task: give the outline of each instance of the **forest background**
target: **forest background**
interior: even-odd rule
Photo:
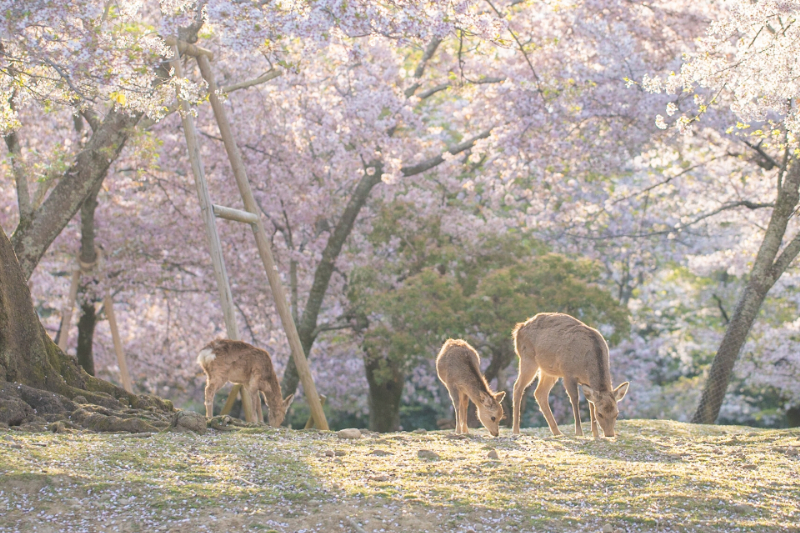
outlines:
[[[478,349],[493,388],[508,391],[516,375],[510,329],[536,312],[566,311],[600,330],[610,342],[613,382],[633,382],[620,413],[624,418],[692,419],[712,362],[758,277],[760,257],[779,217],[784,217],[772,283],[766,285],[719,414],[719,422],[775,426],[800,423],[800,275],[793,247],[798,240],[794,59],[794,3],[554,1],[492,2],[149,2],[3,3],[1,117],[7,153],[0,169],[0,225],[12,241],[46,331],[56,340],[76,258],[98,265],[82,276],[68,349],[91,374],[120,383],[102,296],[111,291],[135,390],[171,399],[180,407],[202,410],[204,377],[194,359],[203,344],[225,332],[179,116],[173,104],[176,90],[193,103],[213,202],[237,208],[239,199],[195,63],[184,62],[185,79],[171,78],[164,60],[170,54],[160,37],[184,32],[215,53],[214,67],[268,231],[306,352],[332,427],[365,426],[379,430],[437,428],[437,420],[451,417],[450,399],[436,378],[433,359],[446,337],[465,337]],[[218,222],[243,338],[272,353],[286,396],[299,386],[283,331],[248,227]],[[40,229],[84,155],[115,125],[122,141],[101,152],[108,163],[80,210],[47,242]],[[564,392],[552,395],[557,420],[568,420],[568,403]],[[298,400],[289,422],[301,427],[309,413]],[[237,83],[271,73],[277,76],[264,83],[236,90]],[[544,424],[530,405],[526,425]]]

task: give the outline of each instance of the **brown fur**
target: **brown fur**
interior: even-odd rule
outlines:
[[[213,399],[217,391],[228,382],[242,384],[244,394],[249,394],[256,419],[247,422],[263,423],[263,415],[259,393],[263,395],[265,401],[269,407],[268,419],[271,426],[280,426],[287,410],[293,398],[293,394],[283,400],[279,381],[275,373],[269,353],[244,342],[224,339],[212,341],[201,350],[197,360],[207,375],[205,395],[206,416],[210,418],[213,414]]]
[[[493,393],[480,369],[480,357],[473,347],[469,345],[466,341],[449,339],[444,344],[437,357],[436,364],[438,376],[448,390],[455,409],[456,419],[456,433],[468,433],[467,422],[467,410],[470,399],[476,406],[478,411],[478,416],[482,423],[493,436],[499,436],[499,423],[503,416],[502,401],[506,392]]]
[[[569,315],[558,313],[540,313],[523,323],[517,325],[513,331],[515,349],[519,359],[519,374],[514,386],[513,409],[513,433],[518,434],[520,430],[520,403],[525,390],[538,374],[539,380],[534,396],[554,435],[561,435],[548,404],[549,392],[558,379],[562,377],[573,408],[576,435],[583,435],[580,423],[578,385],[582,385],[590,407],[590,415],[593,436],[598,436],[597,424],[599,423],[606,437],[614,437],[614,427],[618,414],[617,402],[623,398],[630,385],[627,381],[613,390],[612,386],[607,345],[601,333]]]

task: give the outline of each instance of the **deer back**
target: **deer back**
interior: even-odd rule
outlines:
[[[449,387],[455,387],[475,393],[484,392],[493,396],[494,395],[480,369],[480,358],[476,350],[468,342],[458,339],[448,339],[443,346],[436,359],[437,372],[440,380]]]
[[[280,388],[269,353],[245,342],[225,339],[219,339],[209,343],[199,353],[197,361],[210,378],[222,379],[235,383],[248,383],[255,378],[261,384],[266,384],[278,392]]]
[[[532,358],[543,373],[551,376],[576,378],[579,383],[586,384],[599,391],[611,391],[611,379],[607,345],[601,333],[569,315],[558,313],[540,313],[523,323],[517,325],[513,332],[516,352],[520,358]]]

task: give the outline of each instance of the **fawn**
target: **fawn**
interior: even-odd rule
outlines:
[[[496,438],[499,434],[499,423],[503,418],[503,412],[502,401],[505,396],[505,392],[493,393],[480,369],[480,357],[473,347],[469,345],[466,341],[450,339],[444,343],[437,357],[436,362],[437,373],[439,378],[448,390],[455,410],[456,422],[455,433],[468,433],[467,420],[467,408],[470,400],[476,405],[479,419],[486,429]]]
[[[282,424],[287,410],[293,399],[293,394],[283,400],[280,384],[275,373],[269,353],[244,342],[222,339],[210,342],[198,354],[197,361],[207,375],[207,381],[205,389],[205,398],[206,416],[210,419],[213,415],[213,402],[216,391],[229,381],[243,386],[242,394],[250,394],[254,420],[246,420],[250,422],[263,423],[260,392],[269,408],[268,417],[270,426],[276,427]]]
[[[629,387],[629,382],[622,383],[616,389],[612,389],[608,350],[607,345],[601,333],[569,315],[558,313],[540,313],[523,323],[517,324],[513,332],[515,349],[519,359],[519,374],[513,389],[513,433],[518,434],[520,430],[520,404],[525,390],[538,374],[539,379],[534,395],[553,435],[561,435],[548,403],[549,392],[561,376],[573,408],[576,435],[583,436],[580,419],[578,385],[582,386],[584,394],[589,402],[592,434],[598,436],[597,423],[602,429],[605,437],[613,437],[615,423],[619,413],[617,404],[625,395]]]

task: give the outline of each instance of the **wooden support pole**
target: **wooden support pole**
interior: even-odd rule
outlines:
[[[132,383],[128,369],[125,355],[123,350],[113,306],[113,301],[111,295],[107,294],[104,298],[104,302],[105,312],[109,322],[115,351],[120,371],[121,380],[124,388],[129,393],[133,393]]]
[[[216,222],[200,156],[196,129],[187,103],[179,97],[179,104],[181,108],[182,123],[195,182],[202,216],[206,230],[213,267],[216,279],[226,327],[228,338],[234,340],[240,340],[238,327],[236,321],[232,296],[219,238],[216,227]],[[183,77],[182,68],[179,59],[178,45],[172,44],[174,57],[171,62],[176,76]],[[252,420],[254,411],[248,394],[242,394],[243,407],[246,420]]]
[[[313,416],[309,416],[309,417],[304,427],[304,429],[309,429],[313,427],[314,427],[314,420]],[[324,406],[326,402],[326,398],[327,399],[325,395],[319,395],[321,403]]]
[[[71,277],[71,282],[68,299],[62,311],[62,318],[59,336],[58,346],[65,354],[68,345],[69,333],[69,329],[71,324],[72,314],[77,296],[78,286],[81,274],[80,266],[76,265]]]
[[[249,224],[256,224],[258,221],[258,216],[248,212],[230,208],[221,206],[215,204],[213,207],[213,212],[217,217]]]
[[[266,271],[278,313],[286,332],[293,357],[317,428],[325,430],[329,428],[297,331],[277,268],[273,258],[269,240],[260,217],[256,224],[252,225],[257,247]],[[196,58],[203,77],[209,85],[209,97],[225,148],[231,163],[234,175],[246,209],[248,212],[258,215],[259,211],[252,192],[240,152],[234,140],[224,107],[218,96],[216,82],[210,66],[209,59],[206,55],[198,55]]]

